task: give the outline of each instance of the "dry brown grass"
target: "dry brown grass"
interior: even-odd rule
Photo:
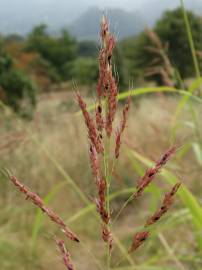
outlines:
[[[64,99],[69,104],[72,99],[73,93],[59,95],[53,99],[43,98],[39,103],[37,112],[38,122],[24,123],[20,128],[14,118],[5,115],[1,121],[1,137],[17,131],[23,131],[23,125],[31,127],[33,137],[37,136],[41,144],[46,146],[51,153],[78,184],[89,197],[93,194],[94,188],[87,156],[86,130],[81,118],[72,113],[77,109],[72,103],[70,108],[64,106]],[[58,251],[49,249],[52,237],[53,226],[46,222],[41,231],[40,239],[37,243],[36,257],[32,258],[27,251],[30,247],[30,235],[34,218],[34,212],[32,206],[25,204],[23,200],[16,192],[12,191],[8,181],[1,179],[1,217],[0,221],[1,225],[0,236],[1,240],[0,249],[2,255],[0,259],[4,269],[59,269],[59,259],[56,255]],[[171,97],[155,97],[146,97],[133,104],[126,133],[127,140],[140,152],[153,159],[157,158],[168,146],[170,126],[172,115],[178,100]],[[7,153],[1,151],[1,166],[8,167],[21,178],[26,180],[26,184],[44,196],[59,183],[65,180],[40,148],[36,146],[29,137]],[[145,198],[142,202],[127,208],[124,218],[125,222],[119,221],[115,227],[115,231],[120,234],[121,239],[127,242],[126,234],[131,235],[134,230],[134,226],[140,225],[149,209],[145,206],[150,200]],[[83,206],[69,186],[65,186],[49,204],[66,219],[71,216]],[[200,176],[200,169],[197,165],[191,150],[189,156],[181,161],[179,166],[174,168],[196,195],[200,192],[201,183],[195,182]],[[88,243],[98,256],[103,257],[102,244],[94,240],[100,238],[95,229],[97,226],[89,214],[88,218],[72,224],[72,228],[76,229]],[[123,154],[120,163],[120,168],[117,172],[115,189],[134,185],[137,177],[128,158],[124,154],[124,150],[121,150]],[[185,246],[181,241],[182,236],[188,250],[192,250],[193,238],[189,224],[183,224],[179,230],[179,236],[172,236],[173,228],[166,229],[165,236],[170,244],[174,245],[177,249],[182,251]],[[88,270],[92,264],[86,260],[86,254],[85,250],[71,248],[72,255],[76,260],[76,265]],[[154,249],[159,255],[164,254],[165,259],[161,259],[158,263],[169,265],[169,258],[166,259],[166,253],[158,243],[159,249],[151,243],[146,247],[146,251],[153,256]],[[177,135],[179,141],[183,143],[193,136],[192,130],[186,124]],[[112,203],[114,209],[122,204],[124,197]],[[140,263],[149,258],[143,254],[142,258],[135,259]],[[141,204],[146,211],[138,213],[137,209]],[[189,118],[189,113],[185,112],[181,120]],[[8,261],[6,257],[10,257],[10,253],[14,254],[17,249],[15,256]],[[202,115],[200,107],[197,114]],[[171,168],[176,164],[172,163]]]

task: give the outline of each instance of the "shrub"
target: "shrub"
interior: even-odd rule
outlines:
[[[68,79],[68,74],[64,73],[64,69],[65,65],[72,63],[73,60],[75,60],[77,53],[77,45],[75,40],[69,35],[67,31],[63,31],[59,37],[53,37],[49,35],[47,29],[46,25],[41,25],[34,28],[30,34],[27,41],[27,51],[34,51],[38,53],[42,58],[48,62],[54,67],[57,72],[57,76],[61,79]]]
[[[170,61],[175,68],[180,74],[182,78],[186,78],[193,75],[194,71],[193,66],[193,61],[189,45],[187,38],[186,28],[184,24],[183,16],[181,8],[177,8],[177,9],[170,11],[165,12],[160,20],[156,24],[153,30],[159,38],[163,46],[164,51],[167,55]],[[128,67],[129,75],[134,78],[145,78],[145,70],[153,64],[157,62],[157,54],[152,51],[147,50],[147,46],[153,46],[153,42],[149,37],[146,31],[140,33],[139,36],[127,39],[122,44],[123,51],[128,63]],[[194,41],[196,50],[202,50],[202,23],[200,18],[192,12],[189,11],[187,12]],[[159,76],[151,77],[159,83]]]
[[[71,75],[73,79],[77,81],[78,83],[87,85],[91,85],[95,83],[98,75],[98,70],[97,61],[91,58],[84,57],[80,57],[75,60],[72,66],[72,71]],[[69,66],[65,66],[68,68],[69,68]]]
[[[26,117],[31,117],[36,104],[36,87],[33,83],[24,73],[12,69],[0,75],[0,85],[2,88],[5,94],[5,103],[10,106],[13,110],[21,115],[21,116]]]

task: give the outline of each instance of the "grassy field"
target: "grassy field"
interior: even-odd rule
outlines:
[[[99,224],[93,202],[95,191],[95,185],[91,174],[88,157],[87,133],[81,116],[76,114],[78,108],[74,102],[74,92],[45,95],[38,97],[39,101],[34,120],[30,122],[24,122],[8,111],[2,110],[0,118],[1,137],[0,146],[0,168],[8,168],[25,184],[45,198],[47,204],[60,214],[71,228],[81,237],[82,245],[68,243],[68,248],[71,252],[74,263],[77,269],[104,269],[101,265],[105,259],[105,249],[100,236]],[[196,221],[193,217],[194,207],[191,209],[180,194],[176,199],[175,205],[172,209],[153,230],[151,238],[134,255],[126,256],[123,246],[128,247],[135,232],[140,228],[144,221],[160,204],[163,194],[169,189],[168,172],[172,173],[185,184],[198,204],[201,205],[202,187],[201,179],[202,161],[199,136],[201,132],[200,121],[202,114],[201,104],[193,100],[191,110],[189,105],[182,110],[179,118],[174,141],[179,148],[175,156],[161,173],[140,200],[135,200],[129,204],[125,211],[113,226],[114,232],[116,237],[112,263],[113,269],[170,269],[189,269],[200,270],[202,263],[202,248],[200,243],[201,231],[197,230]],[[121,151],[121,158],[113,176],[112,217],[116,214],[135,186],[139,177],[147,166],[145,157],[152,161],[157,160],[170,146],[173,133],[173,116],[181,97],[177,95],[149,94],[139,98],[134,98]],[[60,257],[53,239],[54,234],[58,234],[58,229],[35,208],[31,203],[24,200],[23,195],[17,192],[6,177],[2,173],[0,184],[0,204],[1,208],[0,227],[0,258],[1,268],[6,270],[15,269],[63,269]],[[90,202],[90,206],[86,206],[74,189],[73,181],[80,188]],[[90,98],[87,103],[92,104]]]

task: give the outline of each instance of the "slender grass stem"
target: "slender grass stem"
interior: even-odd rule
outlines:
[[[185,8],[184,0],[180,0],[182,10],[185,24],[188,38],[190,48],[192,56],[194,66],[196,75],[196,77],[199,81],[200,79],[200,70],[198,60],[196,54],[196,52],[194,42],[191,28],[189,20],[188,15]],[[201,87],[200,89],[200,96],[201,94]]]
[[[106,204],[107,212],[110,216],[110,170],[109,166],[110,158],[110,138],[107,137],[106,139],[105,146],[105,152],[104,156],[105,164],[105,177],[107,186],[106,189]],[[108,243],[107,258],[107,269],[109,270],[110,268],[110,243]],[[110,224],[108,224],[108,229],[110,232]]]
[[[129,203],[130,202],[133,200],[134,195],[133,194],[131,195],[130,196],[124,203],[115,217],[112,224],[114,225],[114,224],[118,219],[122,213],[123,211]]]
[[[177,266],[179,270],[186,270],[186,268],[184,266],[177,257],[171,248],[163,235],[164,234],[159,233],[158,235],[161,242],[165,249],[168,253]]]

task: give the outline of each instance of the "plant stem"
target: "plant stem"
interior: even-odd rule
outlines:
[[[105,176],[107,188],[106,191],[106,204],[107,212],[110,216],[110,171],[109,167],[110,157],[110,137],[106,137],[105,150],[105,158],[104,156],[105,162]],[[107,259],[107,269],[110,270],[110,243],[108,242]],[[108,230],[110,231],[110,223],[106,226],[108,226]]]

